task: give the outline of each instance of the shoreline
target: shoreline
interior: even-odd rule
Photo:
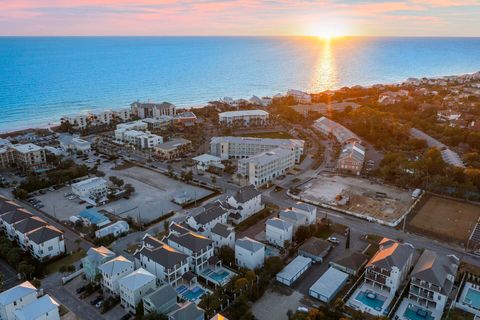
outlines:
[[[37,130],[51,130],[56,127],[60,126],[60,120],[42,124],[23,127],[16,127],[4,130],[0,130],[0,136],[17,135],[21,134],[25,132]],[[424,77],[417,78],[415,77],[408,78],[398,82],[384,83],[379,83],[371,85],[365,86],[357,84],[349,86],[351,87],[357,86],[361,86],[365,88],[368,88],[379,85],[389,86],[392,85],[399,85],[406,82],[407,80],[412,78],[419,79],[439,79],[447,77],[461,77],[474,74],[480,72],[480,71],[474,71],[466,73],[451,75],[443,75]],[[199,104],[188,106],[176,106],[177,109],[182,109],[186,111],[193,109],[199,109],[207,107],[210,104],[207,102],[203,104]],[[318,94],[327,91],[335,91],[341,89],[341,87],[331,89],[315,92],[306,92],[309,94]],[[127,107],[123,107],[99,109],[95,109],[95,111],[100,112],[108,110],[113,110],[125,108],[129,108]],[[217,100],[211,100],[214,101],[219,101]]]

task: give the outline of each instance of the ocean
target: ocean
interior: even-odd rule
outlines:
[[[58,122],[61,116],[89,110],[113,109],[127,107],[135,100],[160,102],[167,101],[182,107],[196,106],[228,96],[235,98],[249,98],[253,95],[270,96],[292,89],[297,89],[314,92],[345,86],[400,82],[410,77],[424,77],[451,75],[480,71],[480,38],[370,38],[356,37],[336,39],[328,41],[311,37],[0,37],[0,132]]]

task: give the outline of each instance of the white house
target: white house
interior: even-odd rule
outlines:
[[[226,224],[228,219],[229,213],[223,206],[222,202],[215,201],[194,209],[188,213],[186,217],[185,222],[190,228],[206,236],[209,236],[211,230],[217,223],[221,223]]]
[[[234,111],[224,112],[218,114],[220,123],[228,126],[232,126],[236,125],[240,126],[263,125],[267,123],[269,117],[269,113],[263,110],[242,110],[238,111]]]
[[[101,284],[104,291],[110,294],[115,295],[119,295],[119,287],[118,280],[134,271],[134,263],[122,256],[118,256],[100,265],[98,268],[102,276]]]
[[[95,281],[96,277],[101,273],[99,267],[106,262],[114,258],[115,257],[115,253],[111,251],[107,248],[103,246],[97,248],[93,247],[88,249],[86,257],[82,258],[82,263],[85,276],[89,281]]]
[[[308,93],[301,91],[293,89],[291,89],[287,91],[286,96],[291,97],[298,103],[303,103],[307,104],[311,103],[311,97]]]
[[[47,294],[15,311],[14,314],[16,320],[60,320],[59,307],[59,303],[52,298]]]
[[[285,242],[287,241],[291,242],[293,237],[293,223],[288,221],[277,218],[273,218],[266,221],[266,240],[270,243],[277,246],[281,247],[285,247]]]
[[[297,202],[293,205],[292,206],[292,210],[299,213],[304,214],[307,218],[307,224],[314,224],[316,221],[317,207],[303,202]]]
[[[254,185],[249,185],[243,187],[238,190],[234,196],[229,197],[226,201],[233,209],[230,215],[231,220],[237,224],[239,223],[256,213],[264,209],[266,207],[262,201],[262,194],[258,191]]]
[[[220,248],[223,246],[227,246],[233,249],[234,249],[235,243],[235,232],[233,227],[221,223],[217,223],[211,230],[210,239],[213,240],[216,248]]]
[[[14,237],[15,239],[23,250],[27,249],[26,239],[25,238],[25,234],[26,234],[48,224],[45,221],[39,217],[35,216],[32,216],[20,221],[13,224],[12,227],[15,233]]]
[[[112,236],[117,237],[119,236],[123,233],[125,233],[129,231],[129,224],[125,221],[121,220],[95,231],[95,237],[100,238],[110,235],[114,235]]]
[[[166,238],[167,244],[182,252],[190,257],[189,261],[191,268],[195,273],[200,274],[208,265],[208,261],[214,254],[214,246],[213,241],[204,236],[195,233],[177,224],[172,224],[170,227],[170,233]]]
[[[198,171],[205,171],[211,167],[217,168],[219,169],[223,169],[226,167],[221,163],[222,159],[221,158],[208,154],[202,154],[192,159]]]
[[[105,200],[107,195],[108,189],[108,183],[105,179],[98,177],[93,177],[88,179],[75,183],[71,185],[72,191],[77,196],[81,199],[95,205],[97,202],[101,202]]]
[[[0,293],[0,319],[5,320],[15,320],[14,312],[19,309],[33,302],[37,299],[37,290],[30,282],[26,281],[12,288]]]
[[[263,266],[265,258],[265,245],[257,241],[247,237],[236,240],[235,245],[235,259],[237,266],[246,268],[251,269],[255,269]]]
[[[176,287],[181,278],[189,269],[189,256],[179,251],[155,238],[154,238],[147,234],[143,240],[143,245],[141,249],[135,253],[135,266],[144,268],[153,274],[159,279]]]
[[[146,270],[142,268],[140,268],[118,280],[120,296],[121,305],[129,312],[135,313],[136,312],[135,308],[144,296],[151,290],[155,290],[157,280],[155,276]]]
[[[365,283],[393,294],[397,291],[400,285],[406,277],[411,266],[415,249],[411,244],[398,242],[384,237],[380,242],[380,247],[376,254],[371,258],[366,267],[365,276]]]
[[[50,259],[57,256],[65,254],[65,249],[64,232],[50,225],[46,225],[29,232],[25,234],[25,242],[29,250],[33,257],[41,261]]]
[[[0,220],[3,230],[9,239],[13,240],[15,235],[15,230],[13,227],[14,224],[28,218],[34,216],[30,212],[23,208],[18,206],[12,202],[7,202],[4,206],[5,210],[9,210],[4,213],[0,215]]]
[[[291,209],[283,210],[279,212],[279,218],[293,223],[293,232],[295,233],[298,227],[305,225],[310,225],[316,223],[316,214],[317,210],[316,207],[302,202],[298,202],[293,205]]]
[[[68,134],[64,134],[59,137],[59,140],[61,149],[65,151],[69,150],[78,151],[85,153],[90,153],[91,151],[91,143],[88,141]]]

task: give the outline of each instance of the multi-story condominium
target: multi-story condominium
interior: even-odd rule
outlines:
[[[130,130],[136,130],[143,131],[147,130],[148,126],[146,122],[143,121],[145,120],[136,120],[138,121],[134,121],[123,123],[117,124],[115,134],[115,138],[118,140],[122,141],[124,139],[121,137],[117,137],[117,132],[123,134],[125,131]],[[122,132],[121,128],[122,129],[124,130]]]
[[[170,233],[165,239],[167,244],[189,256],[190,267],[195,273],[200,274],[208,265],[208,261],[214,254],[214,246],[213,241],[204,236],[193,232],[177,224],[172,224],[170,227]]]
[[[285,149],[288,149],[294,152],[295,160],[298,163],[304,151],[304,141],[295,139],[281,139],[259,138],[225,136],[221,137],[212,137],[210,144],[210,153],[223,159],[242,159],[246,158],[281,147]]]
[[[265,125],[267,122],[269,117],[269,113],[263,110],[242,110],[238,111],[233,111],[218,113],[220,125],[221,124],[228,126],[254,126]]]
[[[459,265],[459,260],[455,255],[440,256],[436,253],[429,250],[425,250],[420,257],[411,274],[411,278],[408,296],[408,298],[423,306],[434,309],[439,310],[441,315],[446,305],[447,300],[452,290]]]
[[[15,311],[33,302],[37,299],[37,290],[30,282],[26,281],[20,284],[1,293],[0,294],[0,319],[5,320],[16,320]]]
[[[106,198],[108,190],[108,183],[105,179],[98,177],[94,177],[75,183],[71,185],[72,191],[77,196],[81,199],[93,204],[95,204],[102,201]]]
[[[265,245],[257,241],[247,237],[236,240],[235,245],[235,259],[237,266],[247,268],[252,270],[263,266],[265,258]]]
[[[200,172],[203,172],[211,168],[223,170],[226,167],[221,163],[222,159],[221,158],[208,154],[202,154],[192,159],[195,164],[196,169]]]
[[[281,247],[285,247],[286,240],[291,243],[293,236],[293,225],[290,221],[284,220],[277,218],[273,218],[267,220],[265,224],[266,226],[266,240],[270,243],[276,246]]]
[[[10,165],[14,163],[13,152],[13,151],[10,147],[12,146],[10,145],[3,145],[5,146],[0,146],[0,168],[6,168],[10,166]]]
[[[191,150],[192,145],[191,141],[186,139],[180,138],[176,138],[166,142],[158,145],[154,148],[155,156],[163,160],[168,160],[177,158],[183,155]]]
[[[89,141],[67,134],[60,136],[59,140],[60,142],[60,147],[65,151],[71,150],[76,152],[77,151],[84,152],[82,153],[87,153],[91,152],[91,144]]]
[[[119,287],[118,280],[134,271],[134,263],[122,256],[118,256],[100,265],[98,268],[102,277],[101,284],[104,292],[114,295],[119,295]]]
[[[341,171],[351,172],[351,173],[359,175],[361,172],[365,159],[365,147],[364,147],[356,142],[352,142],[354,143],[349,143],[344,146],[337,162],[337,169]]]
[[[289,97],[293,97],[294,101],[298,103],[303,103],[307,104],[311,103],[311,98],[310,94],[307,93],[302,91],[291,89],[289,91],[288,89],[286,96]]]
[[[355,142],[361,145],[362,140],[355,134],[351,131],[340,124],[325,117],[321,117],[315,121],[313,127],[320,132],[325,135],[333,135],[338,142],[342,145]]]
[[[400,285],[406,277],[411,266],[415,249],[411,244],[398,242],[384,237],[380,242],[380,247],[376,254],[371,258],[366,267],[365,276],[365,282],[370,285],[389,292],[390,294],[394,294],[398,289]]]
[[[23,250],[27,250],[27,247],[25,235],[43,226],[45,226],[48,224],[44,220],[36,216],[32,216],[20,221],[13,224],[12,227],[15,233],[14,237],[15,239]]]
[[[185,112],[183,112],[175,115],[174,120],[175,124],[178,125],[185,127],[193,126],[195,125],[197,121],[197,117],[196,116],[193,112],[189,111]]]
[[[282,175],[295,166],[295,156],[294,152],[288,149],[281,148],[277,148],[272,150],[252,156],[248,158],[239,160],[238,163],[237,173],[248,181],[248,183],[256,186],[260,186],[271,181],[276,178]]]
[[[221,201],[216,201],[194,209],[190,211],[187,215],[185,219],[185,223],[191,228],[197,232],[202,234],[209,237],[211,229],[218,223],[226,224],[228,219],[229,213],[222,205]]]
[[[65,254],[65,249],[64,232],[50,225],[46,225],[29,232],[25,234],[25,242],[29,250],[33,257],[41,261],[48,260],[57,256]]]
[[[114,112],[111,110],[107,110],[105,111],[99,112],[92,115],[94,119],[95,123],[103,125],[107,125],[111,124],[114,118]]]
[[[113,111],[113,113],[114,117],[117,122],[125,122],[131,119],[131,109],[127,108],[122,108],[124,109],[118,109]]]
[[[177,250],[163,242],[148,235],[143,240],[143,247],[135,253],[135,266],[144,268],[153,274],[159,279],[174,286],[180,281],[182,277],[189,269],[189,256]]]
[[[230,218],[233,222],[238,224],[247,218],[260,211],[266,207],[262,201],[262,194],[258,191],[254,185],[249,185],[241,188],[237,191],[235,195],[227,198],[226,202],[230,206],[229,210],[231,211]]]
[[[23,208],[19,206],[17,206],[12,203],[7,202],[2,206],[5,212],[0,214],[0,220],[3,230],[9,239],[13,240],[15,236],[15,230],[13,227],[14,224],[21,221],[34,216],[30,212]]]
[[[46,153],[44,148],[31,143],[25,144],[18,144],[11,147],[13,154],[13,158],[14,164],[24,170],[35,171],[45,170],[47,168]]]
[[[234,249],[235,243],[235,232],[233,227],[221,223],[217,223],[212,229],[210,235],[210,239],[213,241],[216,248],[220,248],[224,246],[227,246],[233,249]]]
[[[172,104],[167,102],[159,103],[149,103],[133,102],[131,106],[132,113],[142,119],[145,118],[153,118],[157,117],[166,116],[174,117],[176,113],[176,106]]]
[[[151,149],[160,144],[163,143],[163,137],[153,134],[147,131],[145,132],[134,130],[126,130],[123,134],[123,142],[136,147],[140,149]]]
[[[166,315],[176,308],[177,304],[177,293],[173,287],[169,284],[165,284],[154,291],[146,295],[143,299],[143,303],[145,314],[161,314]]]
[[[14,313],[16,320],[60,320],[59,303],[52,298],[47,294],[40,297],[31,303],[26,305],[21,308],[16,310]]]
[[[61,118],[61,123],[69,123],[73,128],[78,129],[84,129],[90,124],[91,120],[91,115],[89,114],[75,114],[77,115],[65,116]]]
[[[146,294],[156,289],[157,283],[156,276],[144,269],[140,268],[125,276],[118,280],[119,286],[120,297],[121,305],[129,312],[136,313],[136,308],[138,304]]]
[[[143,122],[147,124],[147,129],[150,131],[166,130],[170,127],[173,121],[173,117],[169,116],[160,116],[162,117],[150,118],[146,118],[142,119]]]
[[[87,252],[86,257],[82,258],[82,263],[85,275],[88,280],[92,281],[96,280],[97,275],[101,274],[99,267],[105,263],[109,261],[115,257],[115,253],[111,251],[107,248],[103,246],[95,248],[91,247]]]

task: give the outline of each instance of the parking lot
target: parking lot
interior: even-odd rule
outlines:
[[[108,163],[104,163],[98,168],[106,174],[105,179],[114,176],[124,180],[125,184],[131,184],[135,189],[134,194],[128,199],[120,199],[102,206],[98,207],[98,211],[103,209],[112,214],[117,216],[124,217],[128,216],[143,223],[156,219],[172,211],[178,211],[182,209],[181,206],[172,202],[173,198],[180,195],[185,194],[194,199],[200,199],[211,194],[212,191],[198,187],[192,186],[177,180],[172,179],[162,174],[143,168],[135,166],[121,170],[112,170],[114,164]],[[48,191],[42,195],[37,196],[36,199],[40,200],[44,206],[42,209],[51,215],[61,220],[67,220],[73,215],[77,214],[86,208],[88,204],[81,201],[77,198],[74,199],[64,196],[71,192],[71,187],[64,187],[58,190]]]

